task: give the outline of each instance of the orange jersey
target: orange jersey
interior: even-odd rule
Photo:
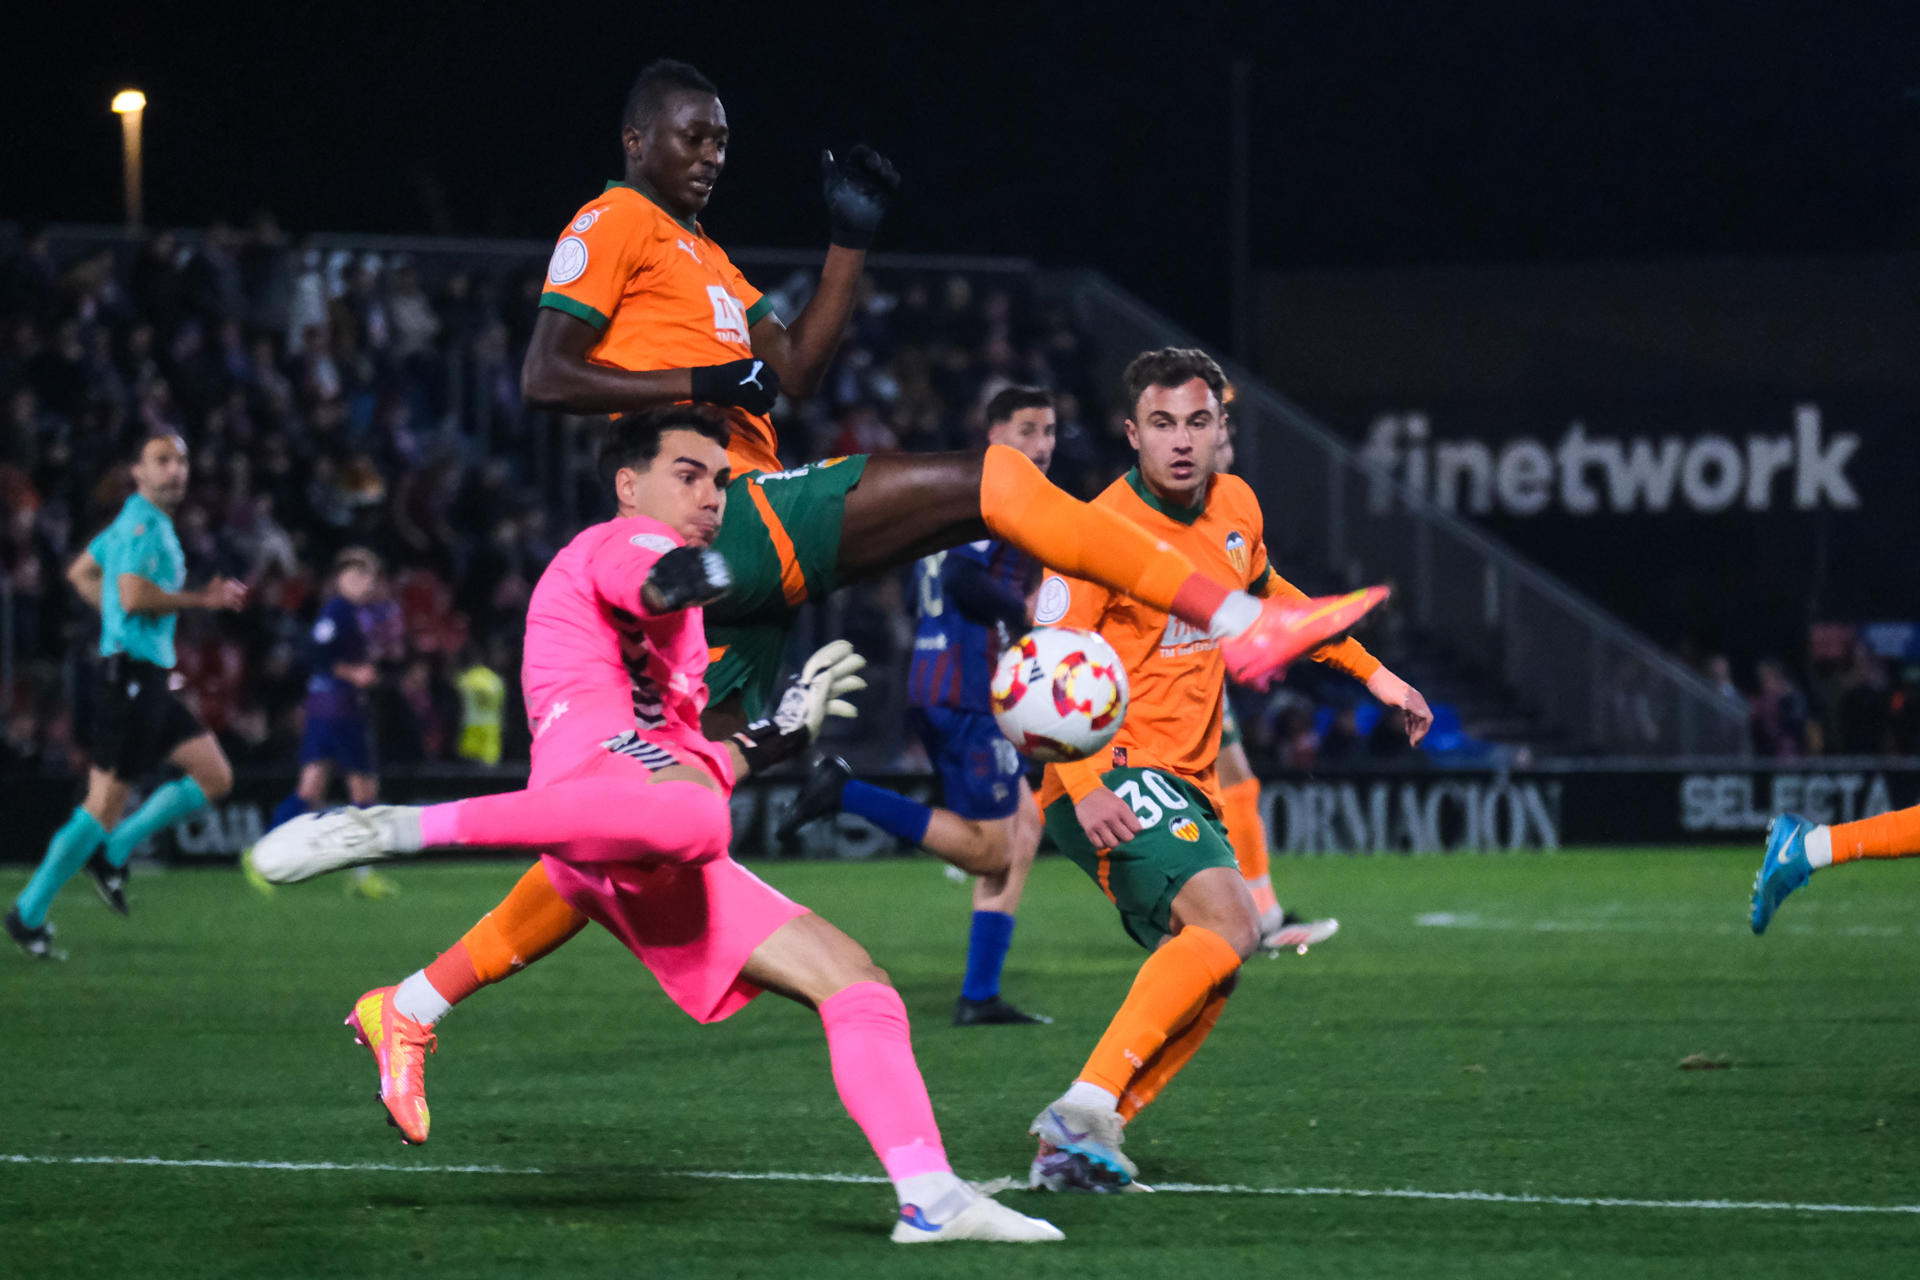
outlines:
[[[688,227],[634,187],[611,182],[601,196],[581,208],[555,246],[540,303],[592,325],[602,335],[587,357],[595,363],[636,372],[720,364],[753,356],[749,329],[772,310],[772,302],[752,286],[697,223]],[[752,470],[779,470],[772,419],[728,407],[732,433],[728,453],[735,475]]]
[[[1226,668],[1216,640],[1177,618],[1096,584],[1056,577],[1043,584],[1036,599],[1036,623],[1097,631],[1113,646],[1130,678],[1129,704],[1123,724],[1110,747],[1087,760],[1047,767],[1041,800],[1044,807],[1065,793],[1077,802],[1101,785],[1100,774],[1115,767],[1150,767],[1179,775],[1202,790],[1220,813],[1221,801],[1216,781]],[[1147,490],[1136,468],[1110,486],[1093,502],[1122,514],[1192,560],[1197,571],[1220,584],[1242,587],[1258,595],[1298,596],[1303,594],[1272,572],[1264,542],[1264,518],[1257,500],[1247,483],[1232,475],[1215,476],[1203,503],[1195,509],[1172,508]],[[1364,679],[1380,664],[1350,639],[1313,654]]]

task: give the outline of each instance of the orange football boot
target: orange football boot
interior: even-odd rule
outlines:
[[[388,1112],[389,1122],[401,1131],[404,1144],[422,1144],[428,1139],[430,1116],[424,1093],[424,1055],[435,1050],[438,1042],[432,1029],[398,1011],[392,1003],[397,988],[390,986],[367,991],[355,1003],[344,1023],[355,1033],[356,1043],[370,1048],[380,1077],[379,1097]]]

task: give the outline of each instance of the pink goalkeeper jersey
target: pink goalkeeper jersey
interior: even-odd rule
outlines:
[[[706,767],[727,788],[734,780],[725,749],[702,736],[699,719],[709,696],[703,679],[708,657],[701,608],[651,616],[639,599],[641,587],[659,556],[685,543],[670,527],[647,516],[617,518],[585,529],[553,558],[531,595],[525,633],[522,685],[531,729],[534,782],[575,766],[589,753],[632,746],[637,740],[661,744]]]

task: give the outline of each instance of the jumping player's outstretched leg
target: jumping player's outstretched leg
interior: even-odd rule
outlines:
[[[893,568],[940,549],[985,536],[1001,538],[1058,572],[1100,583],[1204,629],[1218,622],[1231,634],[1249,625],[1259,606],[1244,595],[1229,606],[1233,591],[1198,574],[1185,555],[1166,547],[1132,521],[1082,502],[1053,485],[1027,457],[1007,445],[992,445],[983,453],[892,454],[870,457],[858,486],[847,494],[839,557],[842,580]]]
[[[1262,603],[1244,591],[1230,589],[1198,573],[1190,560],[1119,514],[1081,502],[1050,483],[1029,459],[1012,447],[992,444],[984,453],[890,454],[868,458],[858,484],[846,494],[838,557],[841,581],[901,566],[932,552],[989,535],[1002,539],[1059,573],[1099,583],[1228,641],[1221,648],[1236,679],[1262,686],[1288,662],[1349,628],[1386,595],[1382,588],[1333,602]]]
[[[1770,826],[1767,848],[1752,891],[1750,925],[1755,934],[1764,932],[1778,907],[1790,893],[1806,884],[1813,871],[1859,859],[1888,859],[1920,856],[1920,805],[1843,824],[1817,824],[1797,814],[1778,814]]]

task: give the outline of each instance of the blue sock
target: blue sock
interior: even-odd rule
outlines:
[[[894,792],[853,779],[844,784],[841,800],[843,810],[866,819],[885,832],[912,845],[922,844],[932,816],[932,808]]]
[[[999,995],[1001,971],[1010,946],[1015,924],[1014,915],[995,911],[976,910],[972,917],[967,965],[961,995],[971,1001],[989,1000]]]
[[[309,806],[296,790],[283,799],[272,813],[269,829],[276,827],[296,817],[309,812]]]
[[[107,839],[107,857],[115,867],[125,866],[133,851],[148,838],[205,807],[208,801],[200,785],[192,777],[182,777],[156,788],[139,808],[118,825]]]
[[[98,821],[82,808],[76,808],[72,816],[52,837],[46,855],[15,904],[23,923],[31,929],[44,925],[51,902],[60,889],[85,863],[97,847],[107,839],[107,834]]]

